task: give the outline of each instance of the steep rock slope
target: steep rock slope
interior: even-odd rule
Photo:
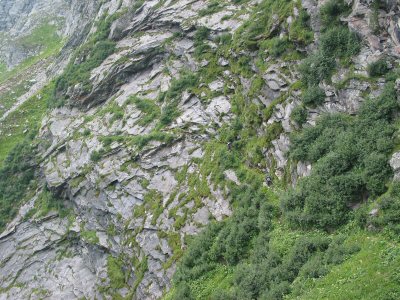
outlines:
[[[44,112],[45,101],[43,100],[25,102],[40,91],[49,81],[65,67],[71,53],[86,37],[92,23],[98,11],[99,5],[96,1],[71,1],[67,3],[63,1],[4,1],[0,1],[0,12],[2,23],[0,30],[1,39],[0,44],[0,95],[1,99],[0,108],[0,142],[2,146],[0,153],[0,165],[4,160],[7,154],[18,142],[22,140],[27,131],[32,129],[41,118]],[[25,110],[24,116],[20,113]]]
[[[68,25],[61,35],[70,37],[67,46],[74,47],[83,44],[74,53],[63,74],[46,89],[38,93],[34,98],[47,98],[52,108],[42,121],[35,148],[35,179],[17,216],[0,236],[0,299],[41,299],[114,298],[159,299],[170,287],[176,265],[192,236],[197,234],[213,220],[221,221],[232,214],[231,191],[247,186],[253,178],[256,183],[268,173],[276,182],[294,183],[299,177],[310,174],[311,163],[288,161],[289,135],[300,128],[299,122],[289,117],[302,100],[298,68],[299,61],[318,47],[321,24],[319,9],[325,1],[283,1],[281,5],[265,1],[257,6],[257,1],[219,3],[203,1],[126,1],[103,1],[98,7],[96,1],[74,2],[64,13],[63,2],[51,2],[52,12],[47,1],[27,1],[25,5],[2,2],[5,16],[2,26],[10,32],[30,25],[34,11],[42,9],[62,16]],[[362,41],[359,51],[351,58],[352,68],[340,65],[331,80],[321,81],[322,102],[307,108],[302,121],[314,125],[318,117],[325,113],[341,112],[356,114],[367,93],[378,96],[384,87],[384,80],[366,81],[368,64],[386,55],[396,60],[399,54],[398,25],[398,6],[389,1],[385,10],[378,10],[377,21],[383,30],[378,36],[368,29],[373,10],[368,2],[355,1],[351,12],[340,21],[358,34]],[[235,163],[230,161],[229,148],[242,146],[241,141],[245,141],[245,162],[243,168],[234,171]],[[261,42],[290,35],[288,48]],[[85,36],[79,29],[84,27],[77,16],[87,16],[87,24],[94,24]],[[13,11],[26,14],[27,18],[15,19]],[[218,166],[226,169],[216,177],[213,171]],[[9,67],[20,62],[7,57]],[[259,11],[264,5],[264,15],[258,20]],[[243,128],[235,121],[239,118],[244,123]],[[67,50],[60,59],[68,55]]]
[[[75,34],[78,35],[77,30],[82,31],[85,27],[92,19],[97,12],[98,6],[97,1],[91,1],[84,3],[77,1],[70,1],[67,3],[63,1],[29,0],[13,1],[3,0],[0,4],[0,16],[1,18],[0,31],[2,35],[2,40],[0,46],[0,53],[1,61],[6,64],[8,69],[15,67],[28,58],[37,55],[43,50],[40,39],[55,38],[51,36],[46,36],[47,31],[55,30],[59,36],[69,38]],[[32,32],[37,32],[34,37],[28,38]]]

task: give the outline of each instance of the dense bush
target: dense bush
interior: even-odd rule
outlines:
[[[289,36],[290,40],[301,46],[305,46],[312,42],[314,38],[314,34],[310,26],[310,17],[307,13],[302,7],[299,12],[299,16],[294,20],[293,24],[291,24],[289,31]]]
[[[125,280],[126,276],[124,272],[124,270],[123,261],[117,258],[110,256],[109,256],[107,260],[107,269],[108,275],[110,279],[110,287],[114,289],[120,289],[124,287],[126,283]]]
[[[343,245],[343,241],[332,240],[322,235],[306,235],[299,239],[287,250],[286,254],[278,253],[270,244],[269,234],[274,228],[273,221],[277,215],[276,208],[270,204],[268,189],[263,186],[263,177],[241,168],[244,158],[239,153],[245,145],[243,141],[236,141],[229,152],[226,147],[213,145],[206,149],[213,154],[206,153],[204,159],[208,160],[204,166],[207,173],[202,174],[215,183],[225,184],[223,172],[227,169],[236,169],[241,185],[229,184],[229,194],[235,210],[231,217],[220,223],[212,223],[197,237],[192,242],[181,260],[174,279],[176,289],[173,295],[173,299],[193,299],[197,296],[194,283],[211,274],[222,265],[234,267],[233,280],[229,290],[214,292],[210,294],[210,299],[282,299],[284,295],[291,292],[293,281],[300,277],[305,278],[316,278],[327,273],[332,266],[343,261],[351,251]],[[234,132],[228,132],[226,128],[221,129],[221,139],[229,141],[236,131],[246,130],[242,124],[236,124],[230,129]]]
[[[102,155],[103,157],[105,151],[102,149],[98,151],[96,151],[96,150],[92,152],[90,157],[91,161],[95,162],[99,162],[102,158]]]
[[[329,57],[320,52],[316,52],[308,57],[303,61],[299,67],[299,71],[301,75],[302,82],[306,85],[311,86],[316,86],[325,79],[330,78],[332,74],[336,64],[334,57]]]
[[[289,49],[291,48],[291,45],[288,39],[289,38],[285,38],[275,37],[275,38],[265,41],[261,46],[261,47],[269,50],[269,54],[273,57],[279,57],[283,54]]]
[[[307,106],[317,106],[323,104],[325,100],[325,91],[318,86],[317,85],[315,86],[309,86],[307,90],[302,94],[302,102]]]
[[[361,47],[360,40],[356,34],[352,32],[346,27],[334,22],[332,19],[337,17],[345,11],[345,6],[344,1],[338,1],[334,0],[329,2],[321,8],[322,17],[329,20],[329,26],[327,30],[321,34],[318,50],[302,62],[299,69],[303,83],[309,86],[316,86],[322,81],[330,78],[336,66],[336,60],[340,60],[343,64],[347,65],[352,57],[360,51]]]
[[[194,43],[195,49],[194,53],[195,57],[200,58],[201,58],[203,54],[204,54],[211,49],[209,45],[207,44],[207,40],[209,36],[210,32],[210,29],[206,27],[202,26],[197,29],[194,36]]]
[[[297,278],[317,278],[326,274],[332,266],[343,262],[347,256],[359,250],[352,247],[348,247],[343,244],[343,240],[339,237],[332,240],[326,237],[318,235],[306,235],[297,240],[285,256],[281,256],[268,247],[268,243],[264,242],[259,244],[265,254],[262,258],[252,258],[251,263],[241,265],[236,273],[235,282],[237,286],[236,293],[238,299],[282,299],[284,295],[289,293],[292,288],[291,283]]]
[[[350,12],[351,8],[351,5],[346,4],[345,0],[330,0],[324,4],[321,8],[320,10],[321,20],[324,28],[331,28],[332,26],[339,25],[340,23],[340,16]]]
[[[190,247],[186,252],[180,263],[180,267],[174,276],[174,280],[179,283],[199,278],[205,272],[215,267],[215,263],[209,263],[213,261],[210,256],[210,249],[213,244],[215,238],[218,234],[222,227],[222,223],[211,223],[203,232],[196,237]]]
[[[324,56],[340,58],[341,59],[348,59],[355,55],[359,52],[361,47],[359,39],[356,34],[352,32],[347,28],[343,26],[339,26],[330,29],[321,35],[320,42],[320,50]]]
[[[346,27],[340,26],[336,27],[333,27],[325,32],[321,35],[319,49],[315,53],[304,60],[299,69],[304,83],[309,86],[314,86],[319,84],[323,80],[330,78],[336,66],[336,59],[339,59],[347,65],[351,57],[357,54],[360,50],[360,41],[356,34],[351,32]]]
[[[174,280],[173,299],[281,299],[296,289],[303,290],[313,284],[315,279],[326,275],[334,265],[340,264],[357,249],[347,246],[354,241],[337,236],[337,231],[329,234],[319,229],[332,230],[347,222],[352,215],[350,206],[369,197],[375,197],[385,191],[385,182],[391,176],[387,160],[393,146],[393,118],[398,109],[394,90],[390,83],[381,98],[367,100],[356,117],[343,114],[333,114],[322,117],[313,128],[304,128],[293,137],[289,160],[293,168],[297,160],[313,162],[313,170],[310,176],[299,181],[299,186],[289,191],[282,200],[282,212],[276,205],[279,201],[271,190],[279,190],[282,183],[275,179],[272,188],[265,185],[265,166],[273,168],[265,159],[265,150],[269,148],[269,142],[277,137],[282,131],[282,124],[275,123],[263,126],[272,115],[273,107],[287,99],[287,95],[275,101],[265,112],[250,100],[262,88],[263,82],[249,67],[252,63],[251,56],[242,55],[244,49],[259,50],[259,61],[263,54],[284,57],[286,49],[293,50],[292,32],[289,37],[278,37],[271,27],[273,13],[278,14],[285,23],[285,13],[292,14],[295,1],[277,1],[267,0],[260,3],[250,21],[235,34],[232,44],[233,51],[237,50],[237,59],[231,63],[233,71],[253,79],[248,93],[244,92],[239,83],[231,102],[232,110],[236,117],[231,124],[224,124],[218,131],[216,139],[206,144],[203,158],[195,161],[201,170],[197,177],[207,178],[211,184],[224,192],[226,198],[230,199],[233,215],[219,223],[212,222],[200,235],[192,239],[178,266]],[[319,105],[325,97],[323,90],[318,88],[320,82],[331,77],[338,63],[344,64],[359,51],[359,39],[339,23],[339,16],[345,13],[347,8],[338,6],[332,0],[326,14],[335,19],[335,26],[328,30],[324,28],[319,50],[308,58],[302,66],[304,88],[303,101],[308,105]],[[306,121],[307,111],[303,103],[298,110],[293,112],[292,119],[301,124]],[[234,170],[240,182],[239,186],[228,180],[223,172],[227,170]],[[307,25],[308,18],[297,20]],[[287,219],[296,230],[287,227]],[[257,67],[263,68],[262,62],[256,62]],[[180,176],[179,182],[185,181],[184,176]]]
[[[35,151],[31,140],[28,139],[23,142],[15,146],[4,162],[0,170],[0,231],[2,231],[6,225],[16,214],[29,189],[31,182],[34,178],[35,155]]]
[[[367,193],[373,197],[382,194],[385,190],[385,183],[390,176],[391,170],[388,164],[388,157],[394,145],[393,136],[395,129],[392,123],[394,115],[399,109],[393,84],[388,84],[380,98],[376,99],[369,99],[363,104],[357,117],[352,117],[341,114],[326,115],[319,120],[315,127],[306,128],[299,134],[292,137],[291,159],[312,162],[314,167],[311,176],[301,180],[296,188],[288,193],[282,200],[282,208],[288,220],[294,224],[307,227],[312,226],[325,229],[332,229],[345,223],[349,216],[349,207],[352,203],[361,202]]]
[[[301,126],[307,121],[307,117],[308,115],[307,110],[304,106],[300,105],[296,107],[295,107],[292,112],[291,115],[291,120],[297,123],[297,125]]]
[[[388,63],[386,59],[384,58],[382,58],[368,65],[367,69],[369,76],[373,77],[377,77],[382,76],[388,73],[389,71]]]
[[[396,182],[390,187],[388,192],[380,199],[377,206],[378,210],[378,216],[369,216],[369,222],[379,229],[386,228],[392,232],[393,232],[395,237],[398,238],[400,233],[400,183]]]

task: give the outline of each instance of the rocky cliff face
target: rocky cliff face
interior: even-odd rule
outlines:
[[[228,190],[213,184],[201,162],[208,154],[209,142],[221,138],[216,135],[217,129],[231,123],[236,112],[235,99],[237,90],[258,107],[271,107],[270,117],[260,125],[258,134],[262,135],[275,123],[282,127],[261,153],[269,159],[268,165],[259,167],[263,172],[267,168],[278,180],[288,174],[292,181],[309,173],[311,166],[301,162],[290,167],[285,155],[289,146],[289,134],[299,127],[290,118],[293,109],[300,104],[299,93],[292,85],[298,80],[297,61],[285,61],[278,58],[266,58],[265,68],[258,68],[255,53],[244,53],[249,59],[244,63],[263,80],[256,93],[252,92],[254,79],[236,71],[239,54],[232,49],[226,49],[214,57],[198,57],[199,46],[217,50],[221,40],[229,34],[234,35],[250,17],[258,1],[251,1],[242,6],[234,2],[224,3],[222,8],[205,13],[208,1],[167,1],[155,0],[142,2],[130,0],[118,1],[13,1],[1,0],[0,5],[0,28],[11,39],[17,39],[43,20],[60,20],[59,34],[69,40],[68,47],[84,44],[99,29],[98,22],[83,35],[84,29],[95,20],[99,20],[105,15],[114,16],[108,38],[115,43],[115,51],[90,72],[90,89],[77,82],[65,89],[66,106],[51,110],[42,121],[39,137],[41,142],[37,175],[40,184],[37,192],[20,210],[18,215],[0,236],[0,299],[107,299],[117,295],[138,299],[159,299],[169,287],[176,263],[185,247],[188,237],[196,234],[212,220],[220,221],[231,214]],[[343,21],[363,38],[362,50],[354,59],[354,70],[340,69],[330,83],[324,83],[325,100],[323,104],[307,112],[307,122],[312,125],[318,116],[326,112],[356,113],[365,93],[379,94],[384,82],[373,85],[359,78],[366,73],[367,65],[385,55],[398,59],[400,55],[398,14],[400,9],[395,1],[388,2],[389,9],[378,11],[377,21],[384,30],[384,35],[375,36],[370,25],[373,11],[369,1],[354,2],[352,13]],[[55,211],[42,216],[31,214],[47,189],[61,199],[69,212],[66,216]],[[0,53],[9,68],[16,65],[32,53],[7,42],[2,44]],[[311,22],[318,43],[319,16],[317,12],[323,1],[303,0],[302,5],[311,17]],[[275,30],[284,34],[299,15],[297,5],[286,19],[277,19]],[[234,183],[241,184],[236,173],[227,169],[225,176]],[[301,51],[312,51],[315,45],[300,46]],[[72,63],[78,66],[80,57],[72,56]],[[33,49],[34,55],[41,49]]]
[[[98,1],[58,1],[36,0],[29,0],[13,1],[3,0],[0,4],[0,32],[2,36],[2,40],[0,43],[0,57],[2,62],[10,69],[18,65],[28,58],[39,54],[43,49],[42,45],[37,41],[47,34],[46,30],[40,31],[45,25],[52,26],[58,36],[64,39],[69,39],[74,36],[82,35],[87,25],[91,23],[98,10]],[[26,38],[33,32],[37,31],[39,30],[32,40]]]

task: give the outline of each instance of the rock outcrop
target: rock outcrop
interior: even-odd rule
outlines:
[[[117,16],[112,24],[109,39],[116,42],[116,51],[90,72],[91,92],[83,92],[80,83],[68,88],[68,106],[51,110],[42,121],[39,138],[44,141],[40,154],[39,181],[64,201],[70,212],[67,217],[55,212],[36,218],[29,213],[44,190],[40,187],[34,197],[20,209],[19,215],[0,236],[0,299],[110,299],[115,293],[137,299],[159,299],[169,287],[176,264],[186,244],[186,237],[197,234],[212,220],[222,220],[231,214],[229,191],[213,185],[202,170],[199,162],[207,153],[206,142],[217,138],[216,129],[233,120],[232,94],[223,92],[241,85],[246,95],[251,88],[250,79],[232,72],[229,59],[221,57],[217,60],[196,60],[196,29],[207,27],[212,38],[204,41],[210,48],[217,47],[213,39],[228,33],[233,34],[248,18],[257,1],[251,1],[244,7],[230,3],[220,11],[204,16],[199,12],[207,6],[207,1],[186,0],[168,1],[152,0],[143,2],[130,0],[118,1],[57,1],[38,0],[34,1],[0,1],[0,30],[8,31],[13,39],[33,24],[42,20],[34,17],[44,11],[50,18],[58,16],[66,26],[59,33],[70,40],[66,45],[72,49],[87,40],[84,29],[89,36],[96,31],[96,26],[89,26],[105,14]],[[280,179],[288,172],[293,180],[310,173],[311,165],[301,162],[288,169],[289,134],[298,128],[289,116],[299,103],[299,92],[290,86],[299,79],[295,64],[271,59],[268,69],[259,72],[263,82],[260,92],[249,100],[265,107],[273,105],[268,123],[260,125],[260,133],[276,122],[282,126],[279,134],[262,153],[270,160],[267,169]],[[372,33],[367,21],[372,9],[362,1],[356,1],[352,14],[344,21],[363,38],[364,44],[360,54],[354,58],[355,74],[365,76],[368,63],[384,55],[398,57],[398,4],[390,2],[390,11],[379,11],[379,24],[388,29],[382,40]],[[307,121],[311,126],[319,115],[328,112],[356,113],[362,100],[362,93],[379,93],[384,83],[372,87],[368,82],[355,77],[348,80],[350,70],[339,70],[330,83],[320,84],[327,95],[324,104],[308,112]],[[198,74],[211,66],[224,71],[210,82],[199,82],[195,89],[186,88],[179,90],[177,82],[192,74]],[[29,55],[2,45],[0,52],[11,68]],[[312,17],[312,25],[318,36],[318,1],[301,1]],[[170,121],[160,125],[160,114],[169,105],[175,113]],[[234,171],[227,170],[225,176],[239,186],[240,181]],[[170,103],[159,101],[173,89],[176,94]],[[120,284],[113,273],[116,265],[126,284]],[[147,103],[152,109],[142,109],[140,103]],[[69,52],[60,54],[64,60]],[[251,68],[258,69],[251,61]]]

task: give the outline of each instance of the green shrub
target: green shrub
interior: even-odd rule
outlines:
[[[96,151],[96,150],[92,152],[90,157],[91,161],[96,162],[100,161],[104,153],[104,150],[103,149],[99,151]]]
[[[34,179],[34,172],[36,164],[35,157],[35,148],[31,139],[26,139],[21,143],[17,144],[9,154],[5,160],[2,167],[0,169],[0,233],[17,213],[29,190],[32,184],[32,180]]]
[[[88,243],[93,244],[97,244],[99,243],[99,239],[96,233],[96,231],[81,230],[80,234],[83,240],[84,240]]]
[[[204,26],[198,28],[194,36],[195,43],[201,43],[205,41],[208,37],[210,33],[210,29]]]
[[[35,212],[35,216],[40,218],[46,216],[49,212],[53,211],[58,212],[60,217],[63,217],[67,215],[68,211],[65,206],[61,198],[55,196],[52,192],[45,188],[35,201],[35,206],[34,210]]]
[[[238,266],[235,272],[234,283],[236,295],[236,299],[283,299],[284,295],[290,293],[292,288],[291,284],[296,278],[300,279],[305,278],[317,278],[324,275],[329,271],[331,267],[344,261],[350,253],[351,254],[359,250],[351,248],[345,246],[342,239],[334,239],[333,241],[321,235],[305,235],[298,239],[288,250],[286,255],[280,256],[271,249],[268,244],[268,238],[256,244],[254,251],[257,253],[263,252],[262,256],[252,256],[250,260]]]
[[[381,229],[386,228],[393,233],[392,237],[398,238],[400,231],[400,183],[394,182],[390,187],[388,193],[384,195],[379,199],[377,207],[378,209],[378,216],[368,216],[368,222],[373,224],[376,228]]]
[[[325,96],[325,91],[318,86],[309,86],[307,90],[302,94],[302,102],[307,106],[312,106],[314,107],[323,104],[325,100],[326,94]]]
[[[289,28],[289,34],[290,40],[301,46],[305,46],[311,43],[314,39],[314,34],[310,26],[310,17],[307,13],[303,8],[301,8],[299,14],[298,18],[296,18]]]
[[[177,292],[175,294],[173,299],[180,300],[189,300],[193,299],[189,286],[185,283],[181,283],[177,288]]]
[[[195,48],[194,55],[195,57],[200,58],[203,54],[207,52],[211,49],[209,45],[206,42],[208,38],[210,33],[210,29],[206,27],[202,26],[203,27],[199,27],[195,33],[194,38],[194,44]]]
[[[334,70],[336,63],[334,58],[326,56],[322,52],[317,52],[311,55],[303,61],[299,67],[299,71],[301,76],[302,82],[306,85],[311,86],[315,86],[324,80],[330,78]]]
[[[349,31],[349,29],[343,26],[335,26],[337,27],[332,27],[321,35],[319,49],[313,54],[303,61],[299,68],[303,83],[309,86],[313,86],[317,85],[322,81],[326,79],[330,79],[332,74],[336,67],[336,59],[340,59],[344,65],[349,64],[350,59],[360,51],[361,47],[360,41],[356,34]]]
[[[383,76],[389,72],[389,70],[388,63],[386,59],[382,58],[368,65],[367,70],[370,77],[378,77]]]
[[[275,122],[270,125],[267,128],[265,135],[266,145],[271,145],[271,142],[279,137],[284,131],[283,127],[281,122]]]
[[[292,47],[287,37],[282,38],[278,37],[274,37],[276,38],[266,40],[262,45],[262,48],[266,48],[269,49],[269,54],[275,58],[279,57]]]
[[[278,14],[279,18],[279,22],[281,22],[292,14],[293,10],[293,2],[288,0],[277,1],[273,0],[263,0],[258,6],[254,14],[252,14],[248,21],[237,31],[236,38],[236,45],[239,49],[244,47],[250,50],[254,51],[259,49],[262,42],[267,39],[275,36],[278,32],[278,30],[272,30],[276,21],[273,16]]]
[[[299,134],[292,137],[292,144],[290,152],[291,159],[312,162],[313,166],[312,175],[299,181],[297,187],[282,198],[282,208],[287,219],[294,225],[306,227],[313,226],[324,229],[330,230],[346,223],[350,215],[349,205],[362,201],[364,193],[369,193],[372,198],[381,194],[386,190],[385,183],[390,178],[391,170],[388,164],[388,158],[394,146],[393,135],[395,129],[392,123],[399,106],[396,100],[396,92],[394,86],[391,82],[386,87],[382,95],[377,99],[370,99],[364,102],[357,117],[352,117],[342,114],[327,115],[321,118],[314,127],[306,128]]]
[[[87,128],[83,131],[82,135],[83,133],[83,136],[90,136],[91,132],[92,131],[88,128]]]
[[[350,12],[351,10],[351,5],[347,5],[345,1],[343,0],[330,0],[324,4],[320,9],[320,14],[322,23],[324,28],[331,28],[332,26],[339,25],[340,23],[340,16]]]
[[[350,31],[347,27],[341,26],[331,28],[321,35],[319,48],[324,56],[339,58],[344,60],[348,60],[353,56],[359,53],[361,47],[360,40],[355,33]]]
[[[222,34],[217,36],[216,38],[216,42],[221,45],[229,45],[231,43],[232,39],[232,35],[229,33],[224,33]]]
[[[308,113],[306,108],[302,105],[298,105],[300,106],[295,107],[292,112],[291,115],[291,120],[297,123],[297,125],[302,126],[307,120]]]
[[[155,131],[154,131],[149,134],[136,136],[135,137],[131,139],[132,144],[136,145],[140,149],[141,149],[146,146],[149,142],[153,141],[157,141],[162,142],[167,144],[170,143],[174,140],[174,136],[165,132]]]

